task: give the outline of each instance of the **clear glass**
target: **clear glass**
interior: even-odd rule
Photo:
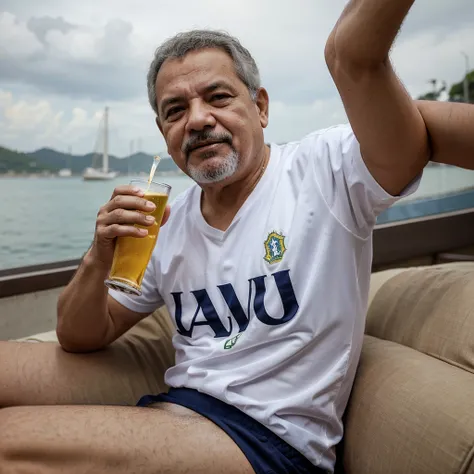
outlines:
[[[145,214],[150,214],[155,217],[155,221],[152,226],[146,226],[136,225],[134,227],[145,228],[149,231],[147,237],[118,237],[116,243],[113,262],[109,277],[104,284],[109,288],[129,294],[141,296],[141,286],[144,275],[157,241],[161,224],[168,199],[171,189],[169,185],[152,181],[148,187],[148,180],[144,179],[142,180],[132,180],[129,184],[144,190],[145,194],[144,198],[153,202],[157,208],[153,211]]]

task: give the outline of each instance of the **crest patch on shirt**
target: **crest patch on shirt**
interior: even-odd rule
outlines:
[[[285,236],[273,231],[268,236],[265,242],[264,241],[265,253],[264,260],[271,264],[279,262],[283,259],[284,254],[286,251],[285,243],[284,242]]]
[[[232,349],[242,335],[242,333],[239,333],[234,337],[225,341],[224,345],[224,349],[227,350],[228,350]]]

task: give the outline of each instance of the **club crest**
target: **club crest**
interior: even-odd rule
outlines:
[[[225,350],[229,350],[232,349],[242,335],[242,333],[239,333],[234,337],[230,339],[229,339],[225,342],[224,347]]]
[[[265,253],[264,260],[271,264],[279,262],[282,260],[286,249],[284,241],[285,237],[277,232],[271,232],[264,243]]]

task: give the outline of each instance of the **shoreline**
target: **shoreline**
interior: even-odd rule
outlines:
[[[57,174],[42,174],[38,173],[28,174],[10,174],[6,173],[4,174],[0,174],[0,179],[37,179],[42,178],[55,179],[59,179],[64,180],[82,178],[82,174],[73,174],[70,176],[61,176]],[[140,173],[124,174],[120,174],[115,178],[110,181],[118,178],[137,177],[148,177],[149,173],[139,172]],[[168,172],[157,172],[154,176],[173,177],[177,177],[186,176],[184,173]]]

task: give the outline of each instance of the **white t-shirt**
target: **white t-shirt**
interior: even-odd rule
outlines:
[[[362,346],[372,258],[372,231],[379,213],[397,200],[382,189],[370,174],[361,157],[359,145],[350,127],[342,125],[312,133],[299,142],[272,146],[269,163],[264,174],[225,232],[213,228],[206,223],[200,209],[201,188],[195,185],[175,199],[169,220],[162,229],[144,280],[142,297],[133,297],[111,291],[112,296],[129,309],[140,312],[152,312],[165,303],[178,330],[172,341],[176,351],[176,364],[166,372],[166,382],[171,386],[197,389],[236,407],[260,422],[306,456],[314,464],[332,473],[335,461],[334,448],[344,434],[341,419],[350,393]],[[419,178],[402,195],[410,194],[417,188]]]

